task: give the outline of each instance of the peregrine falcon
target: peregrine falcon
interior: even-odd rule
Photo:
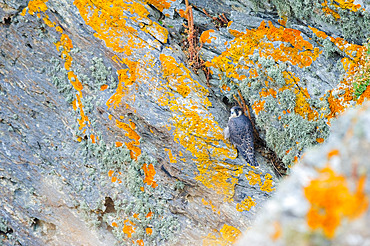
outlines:
[[[259,166],[255,158],[254,149],[254,145],[253,130],[252,125],[248,117],[243,114],[243,110],[240,107],[236,106],[231,109],[231,113],[229,118],[228,125],[225,129],[224,132],[225,137],[230,139],[231,143],[237,148],[239,154],[241,154],[244,159],[252,166]]]

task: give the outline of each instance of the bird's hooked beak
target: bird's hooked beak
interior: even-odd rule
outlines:
[[[232,109],[230,115],[229,119],[237,117],[237,115],[235,111],[235,110]]]

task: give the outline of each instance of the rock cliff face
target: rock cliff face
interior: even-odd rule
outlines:
[[[175,245],[230,245],[240,236],[241,232],[251,227],[257,212],[272,195],[280,178],[288,173],[308,147],[322,143],[328,137],[331,122],[338,114],[370,97],[368,73],[359,73],[369,66],[365,42],[369,32],[369,3],[348,1],[265,1],[97,0],[49,0],[14,1],[0,0],[0,101],[0,193],[0,237],[4,245]],[[245,107],[255,126],[256,154],[260,169],[253,168],[237,156],[237,152],[222,135],[231,107],[238,104]]]

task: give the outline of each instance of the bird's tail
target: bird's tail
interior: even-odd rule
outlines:
[[[244,159],[248,162],[247,163],[251,165],[251,166],[258,167],[259,165],[259,164],[256,160],[254,155],[251,153],[243,152],[242,154]]]

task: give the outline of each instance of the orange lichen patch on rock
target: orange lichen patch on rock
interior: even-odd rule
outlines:
[[[77,119],[79,126],[79,130],[82,130],[85,126],[90,125],[90,122],[88,118],[85,114],[83,108],[82,102],[81,101],[82,95],[82,91],[83,87],[81,82],[79,81],[77,77],[74,73],[73,71],[69,71],[68,74],[68,78],[71,84],[73,85],[74,89],[78,91],[78,92],[76,95],[76,101],[74,101],[74,103],[73,107],[75,111],[79,111],[81,119]],[[87,121],[87,125],[86,123]]]
[[[129,69],[121,69],[117,71],[118,75],[119,84],[118,85],[116,91],[109,99],[106,104],[108,107],[108,109],[113,106],[114,106],[114,108],[118,107],[122,100],[122,98],[128,94],[130,86],[134,84],[138,77],[137,72],[138,66],[139,68],[138,62],[132,61],[126,58],[121,59],[116,56],[111,57],[115,62],[127,65]],[[128,74],[129,72],[130,76]]]
[[[252,109],[254,110],[256,115],[258,115],[260,111],[264,110],[264,106],[265,102],[264,100],[260,101],[255,101],[253,105],[252,104]]]
[[[113,183],[117,181],[117,177],[112,177],[111,179],[111,183],[112,181]]]
[[[43,19],[44,23],[48,26],[51,27],[55,27],[56,25],[56,23],[51,21],[50,20],[48,16],[46,14],[45,17]]]
[[[316,36],[322,39],[326,39],[328,36],[325,32],[321,31],[320,31],[317,29],[313,27],[309,26],[308,26],[313,32]]]
[[[211,43],[213,39],[216,39],[216,37],[211,37],[210,39],[210,33],[212,33],[215,31],[212,29],[205,31],[201,34],[200,39],[199,39],[201,43]]]
[[[171,163],[177,163],[176,158],[177,157],[173,156],[172,151],[169,149],[165,148],[164,150],[167,152]]]
[[[222,130],[207,109],[211,104],[207,97],[209,91],[192,78],[190,71],[182,64],[177,63],[173,57],[162,54],[160,56],[162,77],[165,81],[158,83],[159,85],[155,90],[161,93],[158,97],[158,103],[162,106],[167,106],[173,115],[171,122],[174,126],[173,133],[175,142],[180,144],[193,154],[199,173],[196,179],[202,182],[206,187],[214,189],[220,194],[224,194],[226,199],[230,199],[234,193],[234,187],[237,181],[237,177],[242,173],[242,167],[233,165],[223,162],[227,158],[235,158],[236,152],[231,146],[225,147],[220,146],[220,142],[225,142]],[[193,98],[197,98],[196,102]]]
[[[202,199],[202,203],[206,206],[210,205],[213,212],[217,212],[217,210],[215,206],[213,204],[211,200],[208,202],[203,198]],[[219,211],[218,212],[219,214]]]
[[[181,17],[183,18],[187,18],[186,13],[185,15],[185,10],[181,9],[177,10],[176,10]]]
[[[262,89],[259,94],[260,94],[260,97],[266,97],[270,95],[274,97],[275,99],[277,94],[277,93],[273,88],[265,89],[267,88],[262,88]]]
[[[148,212],[147,216],[146,214],[146,218],[148,218],[152,217],[153,213],[154,212],[149,211],[151,212]]]
[[[281,236],[282,232],[282,228],[280,222],[276,221],[275,221],[273,225],[274,225],[274,232],[271,236],[271,239],[274,241],[278,240]]]
[[[103,91],[107,89],[108,87],[109,86],[105,84],[100,87],[100,91]]]
[[[112,177],[114,172],[113,170],[109,170],[108,175],[110,177]]]
[[[55,45],[58,51],[61,52],[61,57],[65,62],[65,64],[64,65],[66,70],[69,70],[71,66],[72,60],[72,58],[69,53],[73,47],[71,39],[66,34],[62,34],[60,40],[61,41],[56,42]]]
[[[68,78],[71,84],[73,85],[74,89],[78,91],[79,92],[81,92],[83,88],[83,87],[82,83],[78,80],[77,76],[75,75],[73,71],[69,71],[68,74]]]
[[[220,231],[218,233],[216,230],[216,234],[209,233],[207,237],[203,240],[203,246],[230,246],[234,244],[238,239],[241,235],[241,231],[237,228],[224,224]]]
[[[257,184],[262,185],[262,183],[260,174],[257,174],[252,171],[249,171],[247,175],[246,173],[245,175],[247,179],[248,181],[249,179],[249,185],[253,186]]]
[[[359,4],[354,4],[355,0],[337,0],[334,2],[333,0],[333,4],[336,8],[337,7],[344,9],[348,9],[354,12],[355,12],[361,8],[361,5]]]
[[[88,125],[86,123],[87,121],[89,125],[90,123],[88,118],[85,114],[83,110],[83,106],[81,102],[81,92],[78,93],[80,94],[76,94],[78,108],[80,113],[80,119],[77,119],[79,126],[79,130],[81,130],[86,126]]]
[[[324,139],[322,138],[318,138],[315,140],[319,143],[323,143],[324,141]]]
[[[163,44],[167,43],[168,36],[168,32],[166,28],[162,27],[162,26],[155,22],[152,22],[148,25],[146,25],[142,28],[141,29],[146,32],[150,34]]]
[[[189,94],[191,89],[189,85],[188,84],[190,81],[194,85],[200,89],[203,89],[203,91],[207,91],[205,89],[201,87],[198,83],[191,78],[189,69],[188,71],[183,64],[178,64],[174,58],[170,56],[164,55],[166,54],[161,54],[160,56],[160,60],[162,64],[162,72],[163,76],[169,83],[168,85],[178,93],[184,97],[185,97]]]
[[[142,239],[138,239],[137,241],[136,239],[136,244],[140,246],[144,246],[144,241]]]
[[[126,147],[130,150],[130,155],[132,159],[137,160],[137,158],[141,153],[141,149],[137,146],[141,145],[139,141],[141,137],[135,132],[135,124],[130,124],[124,123],[116,119],[116,126],[126,131],[125,136],[134,141],[129,142],[127,142],[125,143]]]
[[[63,29],[59,26],[58,26],[55,28],[57,32],[62,33],[63,33]]]
[[[133,27],[146,19],[150,24],[151,20],[147,17],[149,13],[143,4],[134,1],[132,2],[116,0],[108,1],[97,1],[75,0],[74,5],[78,8],[80,13],[86,24],[92,27],[96,32],[94,36],[105,41],[106,46],[111,48],[117,52],[123,52],[127,55],[131,55],[135,49],[146,47],[147,43],[138,37],[138,31]],[[161,1],[155,1],[159,3]]]
[[[153,230],[151,229],[153,228],[146,228],[146,234],[151,235]]]
[[[303,88],[305,89],[297,90],[296,91],[296,104],[294,110],[295,113],[302,116],[302,117],[311,121],[315,120],[319,117],[319,113],[315,110],[313,110],[308,102],[308,99],[310,99],[310,95],[308,93],[307,88]]]
[[[260,189],[263,191],[270,192],[275,190],[277,189],[273,188],[273,182],[272,177],[268,172],[265,176],[265,180],[263,184]]]
[[[115,146],[118,147],[120,147],[124,144],[121,142],[117,142],[119,141],[115,142]]]
[[[334,236],[337,228],[341,223],[342,219],[346,218],[351,219],[355,219],[365,212],[368,208],[369,200],[364,191],[366,178],[365,176],[359,177],[356,190],[352,191],[350,189],[346,177],[336,173],[329,167],[319,170],[319,175],[316,179],[312,180],[308,186],[304,188],[304,193],[311,206],[311,207],[307,214],[307,222],[311,229],[322,229],[326,237],[331,238]]]
[[[129,220],[125,220],[124,223],[123,230],[122,228],[123,233],[124,233],[129,237],[127,238],[131,238],[132,235],[135,231],[135,227],[134,229],[135,224]]]
[[[207,63],[207,64],[217,68],[228,77],[241,80],[245,78],[245,76],[239,74],[238,71],[242,71],[251,67],[254,63],[248,58],[257,51],[261,57],[272,58],[276,61],[284,62],[288,62],[301,68],[310,66],[313,61],[316,60],[320,53],[319,48],[313,48],[312,44],[304,40],[300,31],[293,29],[281,27],[275,27],[270,21],[267,26],[263,20],[258,28],[249,30],[247,28],[246,32],[239,32],[235,35],[235,39],[229,42],[230,47],[218,57],[213,58],[211,64]],[[278,47],[274,47],[272,42],[279,41],[283,43]],[[240,62],[241,58],[244,58],[244,62]]]
[[[114,227],[118,227],[118,224],[116,222],[112,222],[111,226],[112,225]]]
[[[329,160],[334,156],[340,155],[339,154],[339,150],[338,149],[334,149],[330,151],[327,156],[328,160]]]
[[[328,7],[328,3],[327,0],[325,0],[324,3],[321,4],[323,8],[322,7],[322,11],[326,14],[332,15],[336,20],[340,18],[340,15],[335,11]]]
[[[159,185],[154,180],[154,175],[155,177],[156,172],[152,163],[148,165],[145,163],[142,168],[143,168],[145,176],[144,180],[144,184],[145,183],[153,188],[155,188]]]
[[[96,143],[96,140],[94,135],[92,134],[90,134],[90,138],[92,141],[92,143]]]
[[[145,2],[154,6],[160,11],[162,12],[165,9],[167,9],[171,7],[171,2],[176,1],[174,0],[144,0]]]
[[[41,12],[45,12],[48,8],[46,4],[45,3],[49,1],[47,0],[32,0],[28,2],[28,10],[29,14],[34,15],[34,13]],[[24,16],[26,14],[27,10],[26,8],[22,11],[21,15]]]
[[[255,199],[253,199],[249,196],[247,197],[242,201],[236,205],[237,212],[238,211],[240,212],[245,211],[249,211],[252,207],[256,205]]]

